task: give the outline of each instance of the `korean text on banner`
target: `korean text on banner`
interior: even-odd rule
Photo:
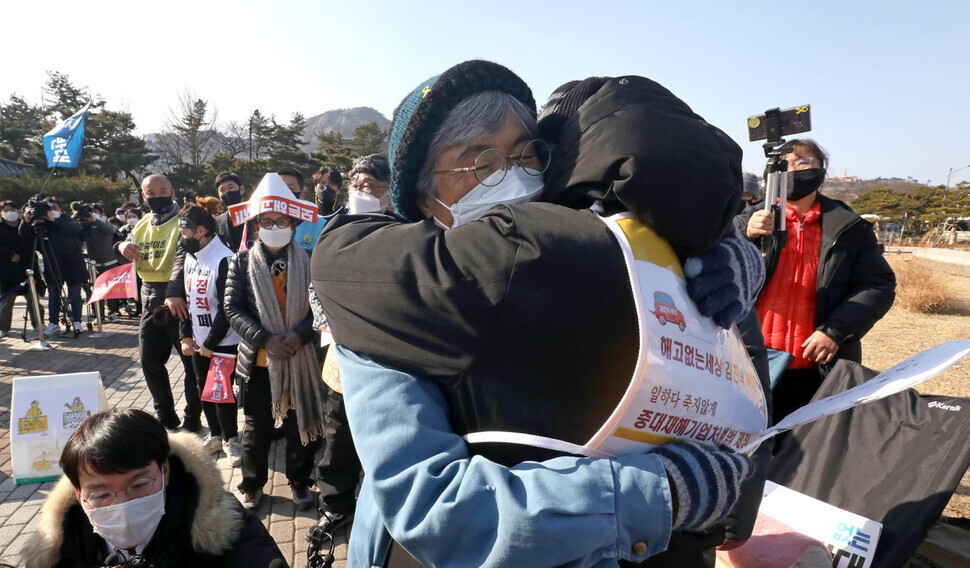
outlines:
[[[80,423],[90,415],[107,409],[107,403],[99,372],[23,377],[18,377],[13,380],[10,427],[12,468],[16,485],[57,479],[62,473],[59,464],[60,454],[67,440]]]
[[[43,140],[45,153],[48,163],[48,167],[77,168],[81,153],[84,134],[84,122],[90,103],[88,104],[44,135]]]
[[[656,447],[678,440],[688,440],[711,446],[722,444],[736,450],[746,445],[763,431],[767,422],[767,408],[761,383],[736,327],[723,329],[701,314],[688,295],[680,261],[669,244],[644,222],[629,214],[619,214],[603,220],[616,237],[624,256],[638,317],[640,345],[637,362],[623,395],[608,418],[584,444],[521,432],[489,431],[468,433],[463,437],[470,443],[516,443],[586,456],[605,457],[648,452]]]
[[[91,296],[86,304],[106,299],[138,298],[137,289],[136,269],[134,263],[130,263],[107,270],[97,277]]]
[[[212,355],[208,372],[201,397],[201,401],[216,403],[235,403],[231,378],[236,364],[234,355],[215,352]]]
[[[871,566],[882,529],[882,525],[878,522],[842,509],[768,481],[767,480],[758,516],[766,515],[784,523],[798,533],[821,541],[833,556],[832,567],[843,567],[848,566],[866,568]]]
[[[765,428],[767,417],[765,400],[759,379],[736,328],[721,329],[711,320],[702,316],[688,295],[678,259],[668,244],[643,222],[628,214],[621,214],[604,220],[617,237],[626,258],[639,317],[641,338],[643,342],[634,376],[624,397],[609,420],[585,446],[608,455],[648,451],[651,447],[677,440],[690,440],[710,445],[723,444],[733,449],[741,448]]]

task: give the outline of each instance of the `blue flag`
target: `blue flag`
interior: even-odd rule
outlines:
[[[84,119],[90,104],[89,102],[83,108],[48,132],[43,138],[44,148],[48,163],[48,167],[76,168],[81,154],[82,144],[84,133]]]

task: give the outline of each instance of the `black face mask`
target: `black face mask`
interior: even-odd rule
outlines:
[[[824,181],[824,171],[818,168],[812,168],[792,172],[792,178],[787,190],[787,200],[798,200],[808,196],[818,190]]]
[[[336,193],[333,189],[328,189],[321,192],[321,194],[318,198],[318,208],[319,214],[325,216],[335,211]]]
[[[241,191],[230,191],[225,193],[220,196],[221,201],[227,206],[230,206],[241,202]]]
[[[187,238],[182,238],[182,245],[185,251],[192,254],[195,254],[201,250],[201,243],[197,238],[193,237]]]
[[[173,201],[171,196],[166,196],[164,197],[157,197],[149,198],[146,200],[149,207],[153,212],[160,215],[165,213],[172,206]]]

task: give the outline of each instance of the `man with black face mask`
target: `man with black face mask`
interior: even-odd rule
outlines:
[[[871,225],[844,203],[822,195],[819,190],[824,180],[829,157],[812,139],[789,141],[792,152],[785,155],[791,177],[788,186],[786,218],[788,233],[787,243],[780,251],[770,237],[774,227],[774,215],[760,202],[752,205],[736,218],[736,225],[752,242],[766,241],[766,264],[770,267],[765,285],[756,304],[767,348],[792,354],[792,359],[782,376],[773,383],[774,423],[808,402],[838,357],[861,363],[861,338],[890,308],[894,300],[895,276],[882,254]]]
[[[325,218],[328,218],[336,214],[343,212],[344,207],[338,199],[342,178],[341,174],[334,168],[328,166],[324,166],[312,175],[315,191],[315,199],[318,209],[319,214]]]
[[[174,346],[183,363],[186,406],[182,428],[197,433],[201,428],[201,402],[196,379],[190,359],[181,354],[178,321],[188,315],[186,307],[184,291],[180,294],[166,294],[173,273],[180,274],[184,255],[180,241],[177,215],[179,208],[173,200],[173,188],[164,175],[154,174],[146,177],[142,183],[142,194],[152,213],[143,217],[131,231],[128,240],[118,243],[116,249],[118,253],[135,263],[142,285],[141,291],[143,307],[139,333],[139,348],[145,379],[153,398],[156,415],[164,427],[171,429],[180,428],[166,364]]]
[[[222,172],[216,178],[214,184],[219,197],[227,207],[241,202],[245,196],[246,188],[241,178],[233,172]],[[234,252],[238,251],[243,238],[244,224],[233,225],[227,212],[215,217],[218,228],[218,234],[225,244]],[[251,230],[250,235],[255,233]]]

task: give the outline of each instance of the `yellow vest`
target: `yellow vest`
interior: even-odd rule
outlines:
[[[152,215],[146,215],[139,222],[132,231],[141,256],[136,266],[139,275],[145,282],[167,282],[170,278],[174,263],[179,228],[178,224],[179,218],[175,216],[164,224],[157,226],[151,224]]]

